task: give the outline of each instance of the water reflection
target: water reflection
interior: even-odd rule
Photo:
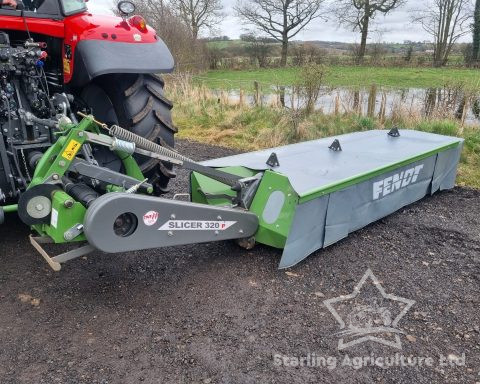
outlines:
[[[336,114],[353,112],[363,115],[383,119],[400,114],[415,117],[455,118],[470,123],[478,123],[480,116],[480,101],[478,95],[471,95],[460,88],[451,87],[423,89],[419,88],[401,89],[381,88],[374,85],[368,88],[358,89],[322,87],[312,106],[310,96],[307,101],[304,92],[296,87],[273,87],[267,90],[256,88],[254,92],[249,93],[241,90],[219,91],[214,91],[215,95],[223,95],[228,103],[235,104],[244,104],[268,106],[281,108],[298,109],[312,108],[317,111],[321,111],[326,114]]]

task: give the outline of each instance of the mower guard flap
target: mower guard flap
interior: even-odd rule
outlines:
[[[394,137],[382,130],[346,134],[333,138],[328,138],[207,161],[202,164],[214,167],[242,167],[255,171],[273,172],[287,179],[296,194],[296,207],[290,210],[290,226],[287,232],[280,268],[287,268],[296,264],[318,249],[324,248],[346,237],[350,233],[382,218],[430,194],[454,187],[458,164],[463,144],[463,139],[410,130],[400,130],[400,137]],[[271,183],[267,188],[259,187],[259,193],[275,194],[286,192]],[[262,229],[267,208],[272,211],[272,205],[267,195],[264,212],[257,211]],[[274,151],[280,165],[272,168],[265,164]],[[335,138],[339,140],[341,151],[329,149]],[[276,200],[282,202],[289,199],[279,199],[276,195]],[[278,211],[287,209],[286,203]]]

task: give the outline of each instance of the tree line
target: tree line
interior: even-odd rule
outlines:
[[[270,39],[280,44],[281,48],[280,66],[286,66],[291,42],[301,31],[315,23],[320,23],[329,19],[334,19],[341,25],[359,34],[360,42],[356,55],[356,61],[359,65],[364,62],[367,50],[367,43],[372,29],[372,25],[379,16],[388,16],[394,11],[405,6],[408,0],[237,0],[234,11],[242,25],[249,27],[251,32],[263,39]],[[171,48],[176,56],[183,55],[194,60],[200,48],[196,43],[201,35],[215,30],[224,16],[221,0],[135,0],[137,9],[158,32]],[[452,49],[462,36],[472,33],[472,42],[468,60],[477,66],[480,61],[480,0],[425,0],[412,13],[410,22],[419,24],[431,38],[433,46],[433,66],[440,67],[446,65]]]

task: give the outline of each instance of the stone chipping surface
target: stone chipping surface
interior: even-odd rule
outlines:
[[[54,273],[28,243],[29,230],[10,214],[0,230],[0,383],[336,383],[480,383],[480,274],[480,191],[457,188],[425,199],[350,236],[340,243],[318,252],[294,268],[284,272],[277,269],[281,251],[262,246],[246,252],[230,242],[201,244],[112,255],[96,253],[66,264],[60,273]],[[324,300],[352,293],[367,269],[371,270],[387,293],[414,300],[414,304],[399,323],[402,350],[369,341],[338,351],[339,324],[324,304]],[[434,360],[433,366],[383,367],[367,364],[361,367],[347,364],[356,357],[396,355],[430,358]],[[232,150],[181,140],[177,146],[181,152],[199,160],[231,155]],[[337,363],[316,367],[295,365],[295,359],[308,355],[328,358]],[[188,174],[181,170],[171,184],[174,193],[188,191]],[[447,364],[440,364],[441,356],[450,357]],[[374,296],[379,293],[371,288],[366,294]]]

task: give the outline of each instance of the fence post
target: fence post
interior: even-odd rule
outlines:
[[[385,90],[382,94],[382,98],[379,115],[379,118],[382,124],[385,122],[386,113],[386,109],[387,97]]]
[[[335,99],[335,107],[334,112],[335,116],[338,116],[340,113],[340,96],[338,92],[337,93]]]
[[[255,104],[256,106],[260,106],[261,102],[260,97],[260,87],[258,81],[254,81],[255,96],[254,94]]]
[[[367,116],[369,117],[373,117],[375,112],[376,100],[377,90],[377,86],[374,84],[372,84],[369,94],[367,112]]]

